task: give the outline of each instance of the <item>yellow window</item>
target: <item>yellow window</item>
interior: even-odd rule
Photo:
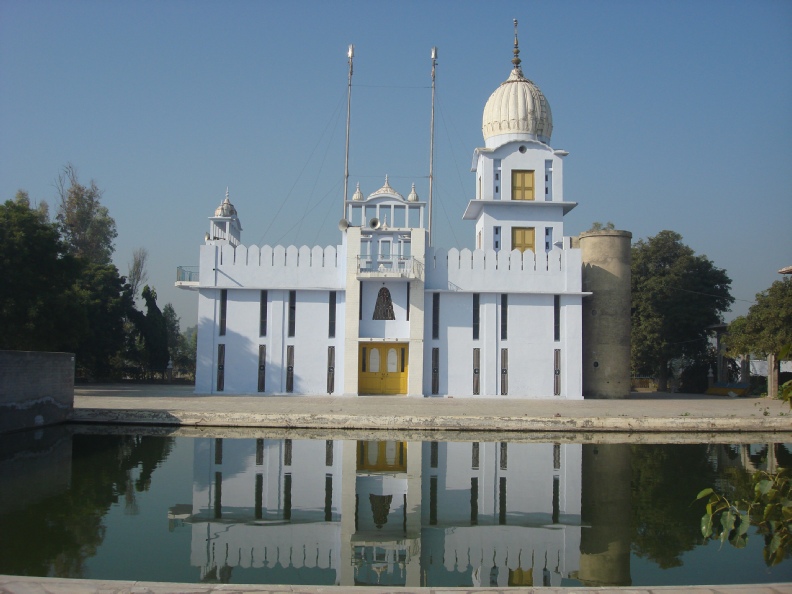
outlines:
[[[531,227],[524,228],[520,227],[512,227],[512,250],[516,249],[524,252],[527,250],[535,251],[535,228]]]
[[[512,170],[512,200],[534,200],[534,171],[530,170]]]

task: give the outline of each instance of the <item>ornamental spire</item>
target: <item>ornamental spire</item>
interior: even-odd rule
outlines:
[[[519,57],[520,50],[518,44],[518,36],[517,29],[518,23],[517,19],[513,19],[514,27],[514,48],[513,52],[514,56],[512,60],[511,60],[516,70],[520,70],[520,66],[521,60]]]

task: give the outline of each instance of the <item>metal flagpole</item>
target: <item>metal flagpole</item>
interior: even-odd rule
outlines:
[[[431,112],[430,135],[430,151],[429,174],[429,192],[428,205],[429,209],[428,220],[428,243],[431,248],[432,244],[432,238],[433,220],[432,216],[433,212],[433,166],[434,144],[434,130],[435,108],[435,82],[437,59],[437,48],[433,47],[431,52],[432,64],[432,69],[431,73],[432,81],[432,97]]]
[[[346,202],[348,198],[349,157],[350,123],[351,93],[353,69],[354,45],[350,44],[348,48],[348,62],[349,66],[348,81],[347,119],[346,130],[345,161],[344,183],[343,206],[343,218],[346,219]]]

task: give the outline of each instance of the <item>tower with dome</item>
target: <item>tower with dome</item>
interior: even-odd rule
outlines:
[[[200,250],[200,279],[180,284],[199,293],[196,393],[345,395],[390,394],[412,397],[486,397],[582,399],[583,395],[583,332],[584,276],[578,239],[564,235],[564,217],[577,203],[564,199],[563,162],[568,152],[550,147],[553,125],[550,105],[538,86],[522,73],[516,23],[511,73],[484,105],[482,124],[484,146],[474,150],[475,191],[462,216],[475,224],[475,249],[443,249],[429,244],[430,205],[412,189],[395,189],[385,174],[383,185],[367,194],[359,186],[345,202],[338,246],[247,246],[242,242],[240,220],[228,193],[210,220],[210,229]]]

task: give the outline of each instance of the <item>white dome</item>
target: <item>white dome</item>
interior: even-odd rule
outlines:
[[[353,195],[352,199],[356,201],[360,201],[364,199],[364,197],[360,189],[360,185],[361,184],[357,183],[356,191]]]
[[[229,199],[229,192],[227,188],[224,201],[218,207],[215,211],[215,217],[230,217],[237,216],[237,211]]]
[[[369,199],[374,198],[381,195],[390,195],[400,198],[398,199],[404,200],[403,196],[390,186],[388,178],[386,174],[384,186],[372,193],[368,197]]]
[[[482,130],[485,141],[493,137],[504,134],[521,135],[549,144],[552,132],[552,116],[549,103],[539,88],[531,81],[524,76],[518,65],[512,71],[508,79],[495,90],[486,103],[483,114]]]

